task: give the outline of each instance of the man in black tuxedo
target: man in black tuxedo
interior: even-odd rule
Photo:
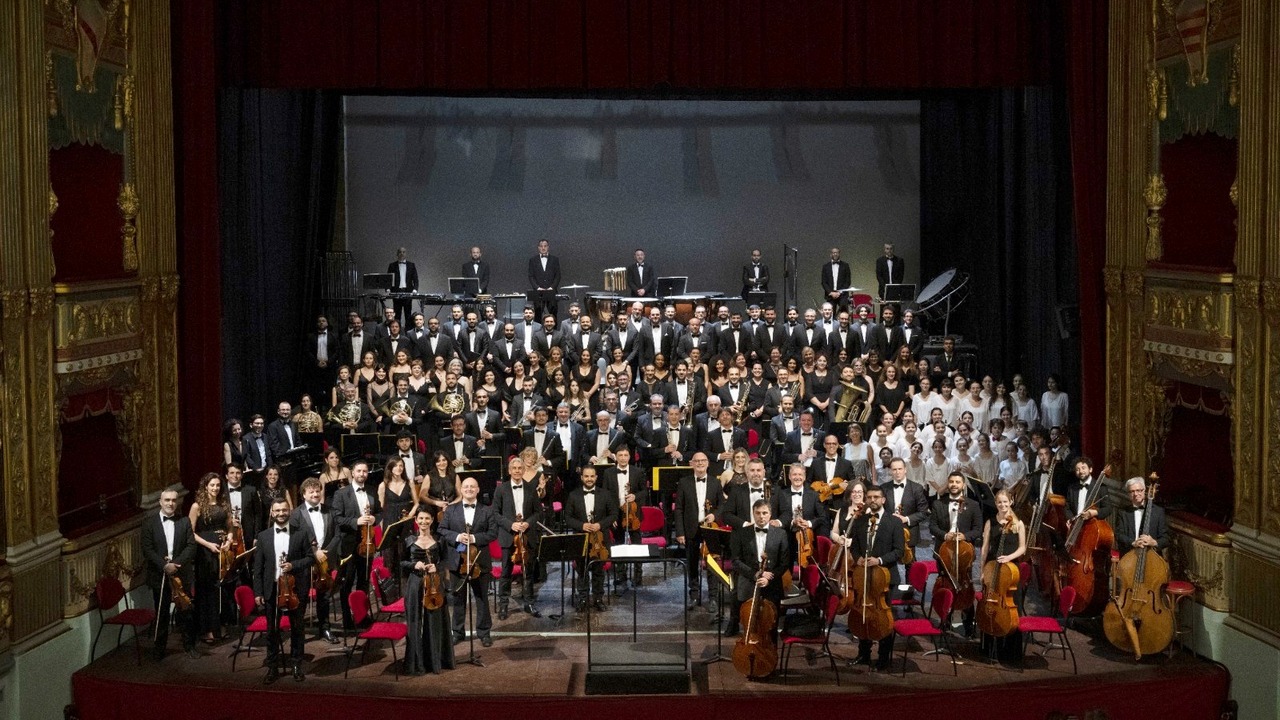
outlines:
[[[960,370],[959,359],[955,351],[955,338],[949,335],[943,339],[943,352],[939,355],[935,356],[932,364],[933,368],[931,373],[934,377],[934,384],[939,387],[942,379],[952,379]]]
[[[919,525],[929,518],[930,510],[927,491],[922,485],[906,480],[906,462],[900,458],[894,458],[890,464],[890,482],[881,485],[885,500],[885,506],[912,534],[911,547],[918,546],[921,534]]]
[[[525,363],[527,357],[522,342],[516,337],[515,324],[508,322],[503,324],[501,333],[498,339],[489,343],[487,355],[494,368],[504,377],[509,377],[512,371],[511,369],[515,362]]]
[[[596,427],[586,433],[585,439],[579,449],[579,455],[578,466],[613,464],[616,460],[616,452],[621,448],[626,447],[626,435],[619,429],[611,426],[611,415],[606,411],[602,410],[595,415]]]
[[[715,524],[721,496],[721,486],[718,478],[708,473],[709,461],[705,452],[695,452],[691,460],[692,476],[683,477],[679,482],[676,495],[674,525],[676,540],[685,550],[686,568],[691,606],[694,600],[700,596],[700,581],[698,570],[701,561],[702,523]],[[714,587],[709,583],[708,588]]]
[[[403,332],[400,320],[396,319],[389,322],[387,326],[388,330],[386,335],[378,338],[378,357],[383,364],[390,365],[395,363],[397,353],[401,351],[405,352],[409,360],[416,358],[418,351],[416,340]]]
[[[905,551],[903,529],[900,521],[884,508],[884,492],[876,485],[867,489],[865,497],[866,505],[865,513],[858,516],[848,537],[850,558],[857,558],[858,567],[868,566],[873,567],[882,566],[888,569],[890,574],[889,588],[894,588],[901,582],[897,567]],[[876,669],[887,670],[892,659],[894,636],[892,633],[878,642]],[[858,664],[871,665],[871,640],[859,640]]]
[[[326,431],[337,434],[375,432],[375,422],[366,403],[359,400],[358,393],[358,386],[354,383],[348,383],[342,390],[342,398],[338,406],[332,409],[327,417],[326,424]]]
[[[910,309],[905,309],[902,315],[902,340],[909,348],[913,360],[918,361],[921,357],[926,339],[926,334],[923,330],[915,321],[914,311]]]
[[[561,438],[555,427],[548,422],[550,413],[545,405],[536,405],[533,410],[533,421],[531,426],[523,432],[521,449],[533,448],[542,462],[540,470],[553,476],[557,475],[565,466],[566,449],[562,444]]]
[[[814,530],[815,542],[817,536],[825,536],[829,533],[831,520],[834,516],[820,500],[817,494],[806,482],[806,473],[803,466],[793,465],[787,469],[787,484],[775,493],[771,501],[771,510],[780,527],[788,534],[790,551],[787,558],[788,564],[795,559],[796,551],[793,534],[802,526]],[[753,459],[747,468],[750,474],[753,463],[761,463],[761,472],[763,472],[763,461]]]
[[[656,293],[656,273],[651,266],[645,263],[645,251],[637,248],[634,253],[634,263],[626,267],[626,278],[629,294],[633,297],[653,297]]]
[[[330,570],[337,569],[340,546],[340,530],[338,521],[331,507],[323,503],[324,495],[323,485],[318,478],[309,478],[301,484],[302,502],[293,510],[289,520],[293,530],[308,535],[308,544],[317,565],[326,561]],[[331,589],[322,593],[317,586],[316,598],[317,635],[331,644],[336,644],[340,641],[332,634],[329,625]]]
[[[1077,456],[1072,465],[1076,476],[1068,486],[1065,494],[1066,502],[1066,511],[1069,517],[1078,517],[1082,520],[1100,518],[1107,521],[1110,517],[1112,509],[1108,489],[1104,487],[1094,491],[1094,487],[1100,480],[1092,478],[1092,462],[1087,456]],[[1091,492],[1095,495],[1093,506],[1089,504],[1088,498]]]
[[[984,525],[981,504],[966,498],[966,480],[960,472],[952,472],[947,479],[947,494],[933,502],[930,518],[930,529],[936,553],[941,549],[944,543],[955,542],[958,537],[970,543],[979,543]],[[961,608],[966,637],[972,637],[974,633],[975,608]],[[963,567],[958,569],[960,573],[972,574],[972,567]],[[958,578],[954,578],[954,582],[964,582]]]
[[[517,534],[524,533],[525,546],[531,552],[536,552],[539,534],[538,523],[542,520],[540,503],[535,488],[523,482],[524,472],[524,462],[517,456],[513,456],[508,463],[508,481],[497,486],[492,507],[498,527],[497,535],[502,552],[501,569],[498,592],[498,616],[501,621],[508,617],[511,588],[512,567],[511,556]],[[535,567],[536,563],[530,562],[523,569],[522,610],[533,617],[542,617],[534,604],[536,600],[535,580],[537,573]]]
[[[652,364],[657,354],[662,354],[669,364],[675,355],[676,339],[674,328],[662,321],[661,311],[657,306],[649,308],[648,319],[640,324],[638,340],[640,346],[638,361],[642,365]]]
[[[676,362],[674,370],[674,380],[669,384],[670,392],[669,396],[674,406],[687,409],[686,417],[691,420],[696,415],[704,411],[706,406],[706,388],[699,380],[689,378],[689,364],[685,361]]]
[[[274,457],[271,452],[270,444],[265,432],[266,425],[264,416],[255,414],[250,417],[249,425],[250,429],[243,437],[243,450],[246,470],[261,471],[274,462]]]
[[[635,502],[637,511],[657,502],[651,503],[647,473],[631,463],[631,451],[623,444],[616,451],[614,455],[617,464],[604,470],[599,485],[610,492],[618,501],[620,522],[613,530],[612,537],[615,544],[640,544],[642,539],[640,530],[628,530],[622,527],[621,519],[625,516],[624,509],[627,503]],[[633,585],[639,587],[642,583],[642,563],[615,563],[613,568],[615,581],[615,594],[620,594],[629,568]],[[643,519],[642,511],[639,518]]]
[[[371,331],[365,328],[363,320],[359,315],[353,313],[351,320],[351,329],[340,339],[338,362],[352,367],[353,372],[357,368],[366,352],[378,353],[378,342]]]
[[[718,414],[718,427],[707,434],[704,445],[701,449],[709,455],[716,463],[716,472],[731,468],[733,452],[740,448],[745,449],[747,445],[747,432],[740,427],[733,427],[734,412],[727,407],[723,407]]]
[[[479,282],[479,293],[485,295],[488,291],[490,276],[490,268],[488,262],[482,259],[481,249],[477,246],[473,246],[470,250],[470,259],[462,264],[461,271],[461,277],[476,277]]]
[[[440,450],[445,453],[455,471],[462,471],[473,469],[479,465],[480,452],[477,437],[467,434],[467,422],[465,417],[460,414],[452,417],[450,421],[450,434],[440,439]]]
[[[246,548],[250,548],[256,537],[264,528],[267,523],[266,511],[263,507],[255,485],[244,481],[244,472],[235,464],[228,464],[223,468],[233,523],[238,523],[242,530]]]
[[[387,270],[392,276],[392,291],[400,293],[412,293],[417,291],[419,284],[419,280],[415,264],[407,260],[407,248],[399,247],[396,253],[396,260],[390,263]],[[412,308],[412,299],[395,299],[394,304],[395,313],[401,320],[402,325],[407,325]]]
[[[877,258],[875,267],[878,286],[878,297],[883,299],[885,295],[885,285],[902,283],[905,276],[905,261],[894,254],[894,245],[886,242],[883,246],[883,255]]]
[[[304,343],[303,356],[307,364],[307,370],[304,382],[306,390],[318,403],[327,403],[328,389],[333,385],[340,356],[338,333],[330,328],[327,318],[322,314],[316,317],[316,332],[309,333]]]
[[[777,348],[784,354],[788,351],[790,340],[790,331],[777,321],[777,310],[772,307],[766,307],[763,312],[763,320],[755,329],[754,349],[757,360],[768,362],[772,349]]]
[[[886,304],[882,309],[881,323],[875,327],[874,336],[875,340],[873,346],[880,351],[881,358],[886,362],[891,362],[895,359],[899,347],[906,343],[902,335],[902,329],[896,321],[894,307]]]
[[[266,431],[269,451],[274,458],[281,459],[299,444],[297,427],[292,421],[292,405],[286,401],[280,401],[277,408],[277,418],[268,425]]]
[[[611,361],[613,348],[621,348],[623,353],[623,361],[634,369],[638,363],[642,343],[639,332],[632,326],[627,315],[619,313],[613,327],[609,328],[604,340],[607,356]]]
[[[730,554],[736,579],[734,585],[734,601],[731,606],[726,636],[733,637],[739,633],[739,607],[750,600],[758,587],[762,599],[767,599],[776,605],[782,600],[782,575],[787,559],[787,537],[783,529],[772,523],[769,502],[761,498],[753,503],[750,510],[751,520],[744,526],[733,529],[730,541]]]
[[[760,249],[752,249],[751,254],[751,261],[742,267],[742,288],[741,293],[745,300],[749,292],[767,292],[770,278],[768,266],[762,263],[762,255]]]
[[[376,492],[366,486],[369,473],[368,463],[359,459],[350,467],[351,483],[335,492],[333,503],[333,511],[340,529],[340,557],[351,557],[340,569],[341,585],[340,600],[343,614],[344,630],[349,633],[355,628],[349,604],[349,596],[352,589],[358,589],[368,592],[372,558],[357,554],[362,528],[377,524],[381,509]]]
[[[413,432],[417,427],[418,423],[427,416],[426,409],[421,397],[410,392],[408,378],[401,376],[395,382],[395,388],[391,397],[386,401],[383,432],[387,434],[397,434],[402,431]]]
[[[159,500],[159,512],[149,513],[142,522],[140,542],[147,572],[146,581],[151,591],[157,614],[152,655],[158,661],[163,659],[167,644],[170,621],[170,609],[173,596],[171,578],[177,577],[188,595],[194,592],[194,579],[196,544],[189,518],[178,514],[178,492],[181,486],[170,486],[161,492]],[[196,636],[195,616],[192,607],[176,611],[175,618],[181,631],[184,652],[193,659],[201,657],[195,648]]]
[[[534,329],[534,345],[537,352],[546,360],[550,358],[551,347],[560,347],[563,351],[564,338],[557,325],[555,316],[548,314],[543,317],[541,326]]]
[[[827,434],[822,439],[822,451],[813,460],[808,470],[808,482],[820,482],[829,483],[837,477],[848,482],[852,482],[853,469],[852,464],[842,455],[840,439],[834,434]],[[837,495],[832,495],[829,499],[827,504],[833,511],[838,509],[845,499]]]
[[[439,318],[433,317],[427,320],[427,334],[421,337],[416,343],[417,357],[422,358],[426,366],[430,367],[432,360],[436,357],[443,357],[446,362],[456,356],[456,347],[454,339],[441,330]]]
[[[469,373],[478,367],[478,361],[483,358],[488,351],[488,337],[479,326],[477,313],[468,311],[465,316],[466,323],[462,329],[461,337],[455,338],[455,349]]]
[[[537,254],[528,261],[528,277],[530,289],[538,292],[535,311],[540,315],[550,314],[555,315],[557,303],[555,296],[561,283],[561,272],[558,257],[549,254],[549,242],[545,239],[540,239],[537,244]]]
[[[504,436],[501,413],[488,407],[489,395],[487,391],[482,388],[477,388],[474,395],[475,400],[473,410],[464,414],[466,425],[466,434],[476,438],[477,446],[481,454],[492,451],[492,454],[501,454],[501,440]]]
[[[1168,526],[1165,513],[1161,507],[1152,503],[1147,507],[1147,492],[1146,481],[1140,477],[1133,477],[1126,482],[1125,489],[1131,503],[1126,507],[1117,509],[1113,514],[1113,524],[1116,548],[1122,556],[1133,548],[1153,548],[1157,551],[1162,551],[1168,546],[1169,540]]]
[[[600,333],[592,330],[592,318],[588,315],[582,315],[570,330],[563,332],[563,347],[565,351],[565,356],[571,365],[576,365],[579,361],[583,350],[589,351],[593,360],[601,357],[602,349],[602,339]]]
[[[667,444],[665,417],[665,397],[659,393],[648,397],[648,410],[638,415],[630,432],[639,455],[639,461],[649,468],[666,463],[666,456],[664,449]]]
[[[609,490],[597,486],[597,469],[589,465],[583,467],[581,473],[581,486],[569,492],[564,511],[565,521],[571,531],[578,533],[605,533],[603,542],[608,543],[608,534],[618,518],[618,503]],[[577,577],[577,607],[579,611],[586,611],[588,576],[590,574],[591,600],[596,611],[606,610],[603,600],[604,588],[604,568],[602,563],[592,565],[588,568],[586,560],[575,560],[575,573]]]
[[[676,360],[687,360],[695,348],[699,350],[701,359],[706,359],[714,352],[715,344],[715,339],[710,332],[705,332],[700,318],[695,317],[690,319],[687,326],[677,341],[676,352]]]
[[[415,445],[416,437],[411,431],[401,430],[396,437],[396,450],[384,459],[384,467],[387,460],[396,457],[400,458],[405,464],[405,477],[412,479],[422,478],[430,469],[426,456],[422,453],[417,452]]]
[[[266,659],[267,671],[264,684],[273,684],[279,676],[279,661],[282,650],[280,631],[281,616],[287,616],[290,623],[290,652],[293,678],[300,682],[306,678],[302,668],[306,610],[311,582],[311,566],[314,560],[310,545],[310,533],[290,528],[289,522],[290,512],[287,500],[282,498],[273,502],[270,511],[273,524],[258,535],[253,563],[253,590],[258,607],[262,609],[268,623],[268,654]],[[289,610],[277,607],[278,578],[284,573],[293,575],[298,603],[296,608]]]
[[[753,521],[752,509],[758,499],[771,500],[770,495],[773,489],[767,487],[763,462],[753,458],[746,466],[746,483],[729,485],[726,497],[717,512],[721,524],[736,529],[749,526]]]
[[[511,426],[518,426],[526,429],[533,426],[535,415],[535,409],[543,405],[543,399],[541,395],[535,392],[536,382],[533,376],[527,375],[523,378],[520,392],[512,396],[508,406],[507,412],[509,416]]]
[[[848,309],[848,297],[839,291],[852,286],[851,273],[848,263],[840,260],[840,250],[834,246],[830,251],[830,261],[822,266],[821,273],[821,282],[825,300],[842,309]]]
[[[450,593],[452,618],[452,639],[455,644],[465,639],[467,618],[465,593],[470,589],[472,605],[475,611],[475,632],[484,647],[492,646],[491,633],[492,622],[488,601],[488,592],[491,579],[492,558],[489,551],[490,545],[498,536],[498,523],[493,509],[478,502],[479,488],[478,479],[468,476],[461,483],[462,502],[450,504],[445,508],[439,527],[440,539],[452,550],[445,557],[450,570],[463,579]],[[480,569],[479,576],[468,578],[464,565],[469,545],[480,550],[475,562]]]
[[[800,463],[807,468],[811,467],[822,450],[821,445],[818,441],[818,433],[813,430],[814,419],[811,411],[804,411],[799,414],[799,427],[792,431],[786,436],[783,449],[782,462],[788,464]]]
[[[753,333],[747,328],[743,326],[741,312],[733,312],[727,326],[720,329],[716,342],[718,350],[721,354],[731,357],[739,353],[743,354],[750,359],[755,351]]]
[[[855,330],[851,324],[851,318],[849,312],[841,312],[837,315],[835,328],[827,335],[826,344],[826,350],[828,357],[832,364],[837,363],[842,349],[845,353],[847,360],[851,362],[863,355],[861,334]]]
[[[811,308],[804,311],[802,323],[798,324],[791,334],[789,349],[785,354],[789,357],[794,357],[799,363],[802,359],[802,353],[805,348],[810,348],[816,353],[821,353],[825,351],[826,343],[826,335],[816,323],[817,317],[816,311]]]

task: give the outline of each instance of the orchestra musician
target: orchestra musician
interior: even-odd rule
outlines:
[[[846,538],[852,559],[857,558],[857,566],[886,567],[890,573],[890,588],[896,587],[901,582],[897,567],[905,551],[903,528],[901,522],[884,508],[884,493],[879,487],[870,486],[865,493],[866,504],[863,513],[856,518],[850,537]],[[876,670],[887,670],[892,659],[894,635],[890,635],[878,642],[877,659],[875,665]],[[860,639],[858,655],[855,662],[864,665],[871,665],[871,651],[872,641]]]
[[[700,595],[700,581],[698,570],[701,559],[702,525],[714,524],[721,499],[721,488],[719,480],[708,473],[709,461],[707,453],[699,451],[692,456],[691,463],[693,474],[680,480],[676,495],[674,526],[676,541],[685,548],[686,565],[691,609]]]
[[[308,535],[308,548],[314,543],[314,559],[317,564],[327,563],[330,570],[336,569],[339,561],[341,534],[339,521],[331,507],[323,503],[324,491],[321,481],[317,478],[308,478],[301,486],[303,501],[293,511],[290,517],[290,524],[294,531]],[[331,632],[329,623],[331,590],[321,591],[317,588],[315,599],[316,605],[317,634],[332,645],[340,642]]]
[[[843,309],[848,309],[848,297],[840,291],[851,286],[852,280],[851,272],[848,263],[840,260],[840,250],[834,246],[830,251],[830,261],[822,267],[821,276],[821,283],[825,299]]]
[[[634,254],[634,263],[627,266],[625,276],[629,294],[633,297],[654,297],[656,293],[656,286],[657,276],[651,265],[646,265],[646,257],[644,249],[635,249]]]
[[[607,411],[602,410],[595,415],[596,427],[586,433],[585,440],[582,444],[579,465],[603,465],[613,463],[616,458],[616,452],[621,448],[626,447],[626,436],[617,427],[610,427],[612,418]]]
[[[278,499],[270,507],[272,525],[258,535],[253,563],[253,587],[256,603],[263,611],[268,623],[268,654],[266,659],[267,673],[263,684],[273,684],[279,678],[279,660],[282,652],[281,617],[287,617],[290,624],[290,655],[293,679],[300,682],[306,678],[302,667],[305,639],[305,617],[313,558],[310,546],[310,534],[293,530],[289,524],[289,505],[284,499]],[[298,605],[293,610],[282,610],[277,607],[278,580],[285,572],[293,576]]]
[[[1114,510],[1112,520],[1116,548],[1122,557],[1133,548],[1155,547],[1157,551],[1162,551],[1168,546],[1169,540],[1168,524],[1164,510],[1153,502],[1150,506],[1150,517],[1145,520],[1147,524],[1144,532],[1140,533],[1146,511],[1147,488],[1146,481],[1141,477],[1134,477],[1126,481],[1125,489],[1130,501],[1129,507]]]
[[[883,254],[876,259],[875,269],[878,287],[878,297],[884,299],[885,287],[888,284],[901,284],[905,275],[905,263],[902,258],[894,254],[894,245],[886,242],[883,246]]]
[[[701,449],[710,455],[723,467],[719,469],[730,469],[732,465],[732,458],[734,450],[747,447],[747,432],[739,427],[734,427],[735,412],[726,406],[719,411],[718,418],[719,423],[718,428],[708,433]],[[745,401],[745,388],[743,394]]]
[[[476,277],[479,282],[479,294],[488,294],[490,275],[490,267],[487,261],[483,260],[481,250],[477,245],[470,248],[470,259],[462,264],[461,271],[461,277]]]
[[[343,614],[344,632],[353,632],[355,628],[348,597],[352,589],[369,590],[370,573],[373,556],[364,557],[357,552],[363,527],[378,524],[381,511],[376,494],[367,487],[369,468],[367,461],[358,460],[350,466],[351,484],[339,489],[334,496],[333,511],[341,530],[340,557],[346,560],[340,569],[341,587],[340,602]]]
[[[537,301],[538,307],[534,309],[541,315],[555,314],[557,303],[555,295],[561,285],[561,271],[558,257],[549,254],[549,242],[545,239],[540,239],[537,243],[537,255],[529,259],[528,266],[529,289],[537,291]]]
[[[761,590],[761,596],[776,604],[782,600],[782,573],[787,564],[787,539],[785,531],[772,522],[770,503],[761,497],[750,506],[750,521],[734,530],[730,540],[730,554],[736,579],[734,585],[734,597],[725,636],[733,637],[739,634],[739,609],[742,603],[750,600],[757,585]]]
[[[906,461],[896,456],[890,463],[890,481],[881,486],[885,499],[885,505],[912,534],[911,547],[917,547],[921,538],[920,524],[930,518],[930,509],[927,491],[923,485],[907,480]]]
[[[954,542],[957,537],[976,545],[983,532],[983,519],[981,505],[975,501],[966,501],[966,481],[964,475],[957,471],[952,471],[947,478],[947,494],[934,501],[930,517],[930,532],[934,542],[936,554],[945,542]],[[975,637],[975,608],[971,606],[962,609],[965,637]],[[959,573],[969,573],[972,581],[972,568],[959,568]],[[956,582],[964,582],[959,577]]]
[[[600,485],[611,492],[618,502],[620,508],[633,501],[639,510],[650,504],[649,485],[646,474],[630,462],[632,454],[625,444],[617,448],[614,457],[616,464],[604,470]],[[614,563],[615,583],[615,594],[619,593],[629,566],[633,586],[638,587],[642,585],[642,563]],[[614,544],[641,544],[641,530],[627,530],[619,523],[613,530]],[[621,508],[618,516],[622,518]]]
[[[415,293],[419,285],[419,279],[415,264],[407,260],[407,248],[399,247],[396,252],[396,259],[388,265],[387,272],[392,275],[392,284],[391,291],[395,293]],[[412,306],[412,298],[396,298],[393,302],[395,316],[401,318],[402,325],[408,325]]]
[[[498,597],[498,618],[503,621],[508,617],[511,591],[512,566],[511,555],[514,548],[516,535],[523,532],[526,548],[535,549],[539,535],[538,524],[542,519],[541,506],[535,489],[524,482],[525,470],[524,462],[518,457],[512,457],[508,463],[508,481],[497,486],[492,507],[498,527],[497,535],[502,552]],[[535,572],[529,567],[525,567],[522,582],[522,611],[534,617],[542,617],[536,606]],[[545,424],[546,408],[540,408],[538,412]],[[464,481],[464,505],[466,500]]]
[[[752,250],[750,255],[751,261],[742,267],[742,296],[746,299],[748,292],[768,292],[770,278],[768,266],[762,263],[762,254],[758,248]]]
[[[815,458],[808,469],[808,481],[813,482],[822,482],[831,484],[834,479],[852,480],[853,468],[850,462],[842,456],[840,439],[834,434],[827,434],[823,439],[823,454]],[[840,501],[837,495],[832,495],[828,502],[828,506],[834,510]]]
[[[488,597],[492,560],[489,550],[491,544],[499,535],[498,522],[492,507],[478,503],[479,485],[477,478],[468,477],[461,482],[462,502],[448,505],[445,509],[439,527],[440,538],[454,550],[445,556],[448,569],[459,576],[459,583],[451,586],[450,597],[452,620],[452,640],[455,645],[466,638],[466,593],[470,591],[475,614],[475,635],[479,637],[483,647],[490,647],[492,643],[491,635],[492,619],[489,608]],[[481,570],[473,579],[464,573],[468,545],[478,550],[477,564]],[[521,466],[512,477],[521,477],[523,470]],[[509,586],[509,568],[505,579]]]
[[[146,579],[157,612],[152,655],[158,661],[164,658],[168,639],[171,604],[176,611],[174,616],[181,631],[183,648],[186,655],[194,659],[201,657],[195,647],[197,631],[193,607],[179,609],[173,599],[173,578],[178,578],[188,596],[195,592],[195,561],[197,547],[190,519],[178,514],[178,497],[181,485],[166,487],[159,496],[159,513],[150,513],[142,523],[140,541],[147,572]],[[168,601],[162,603],[160,599],[168,597]]]
[[[428,506],[417,506],[415,514],[418,535],[407,539],[407,548],[400,565],[401,573],[407,577],[404,594],[406,623],[408,628],[403,665],[405,675],[424,675],[428,668],[435,674],[454,667],[453,644],[448,604],[433,610],[424,609],[423,602],[427,578],[433,574],[439,580],[441,591],[448,585],[444,559],[448,556],[448,544],[437,540],[433,531],[433,512]]]
[[[618,502],[607,488],[597,487],[597,469],[588,464],[581,469],[581,486],[569,492],[564,512],[565,522],[573,532],[584,533],[607,532],[614,527],[618,518]],[[590,577],[592,607],[598,611],[606,610],[603,600],[605,568],[603,563],[588,563],[586,559],[575,559],[575,573],[577,577],[578,608],[580,612],[586,610],[588,575]]]

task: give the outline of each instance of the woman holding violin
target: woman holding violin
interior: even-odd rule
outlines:
[[[445,566],[446,546],[437,540],[433,532],[434,513],[427,505],[419,505],[416,509],[415,517],[417,536],[406,539],[407,550],[400,566],[403,574],[407,577],[404,595],[408,633],[403,663],[405,675],[424,675],[428,669],[435,674],[454,667],[454,659],[449,610],[446,600],[446,588],[451,584]]]
[[[1006,489],[1000,489],[995,494],[997,512],[994,518],[984,523],[981,556],[983,560],[983,599],[978,610],[978,623],[984,634],[984,646],[993,643],[988,649],[999,657],[1013,659],[1021,653],[1022,641],[1017,629],[1018,615],[1013,595],[1017,590],[1020,578],[1016,564],[1026,553],[1026,527],[1013,511],[1012,497]]]
[[[221,492],[222,481],[219,473],[205,473],[198,483],[194,501],[189,512],[189,518],[195,534],[194,538],[199,547],[197,551],[194,601],[198,630],[204,643],[210,646],[216,642],[216,636],[221,635],[220,613],[222,608],[219,578],[220,554],[229,549],[232,542],[232,526],[229,502]]]
[[[460,484],[448,455],[442,451],[435,451],[431,463],[431,468],[427,472],[419,492],[419,498],[420,502],[434,507],[437,518],[441,517],[444,510],[447,506],[458,501],[460,497]]]

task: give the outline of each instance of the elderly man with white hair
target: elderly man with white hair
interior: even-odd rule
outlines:
[[[1153,547],[1159,551],[1167,547],[1169,540],[1168,527],[1163,509],[1152,502],[1147,503],[1147,483],[1142,477],[1133,477],[1126,481],[1125,489],[1130,501],[1127,505],[1114,511],[1111,520],[1114,531],[1116,547],[1122,555],[1132,548]]]

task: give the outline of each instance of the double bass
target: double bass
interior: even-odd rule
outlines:
[[[744,630],[733,651],[732,660],[735,669],[748,679],[766,678],[777,667],[778,657],[774,636],[777,619],[776,606],[769,600],[761,596],[761,587],[758,582],[768,564],[768,552],[762,554],[759,568],[755,575],[757,581],[750,601],[742,605],[739,610],[739,621]]]
[[[867,562],[871,556],[871,551],[879,517],[872,513],[868,527],[868,537],[860,569],[853,570],[850,588],[853,597],[848,619],[849,631],[861,640],[878,641],[888,637],[893,631],[894,615],[887,599],[892,577],[888,569],[882,565],[870,566]]]
[[[1134,653],[1136,661],[1144,654],[1153,654],[1164,650],[1171,642],[1175,631],[1173,609],[1164,589],[1169,580],[1169,566],[1154,547],[1134,547],[1116,563],[1112,573],[1111,598],[1103,612],[1103,626],[1106,637],[1118,649]],[[1152,504],[1158,487],[1158,477],[1153,472],[1147,493],[1142,526],[1135,529],[1135,539],[1145,534],[1148,527]]]
[[[1065,540],[1059,570],[1062,586],[1071,586],[1076,590],[1077,596],[1071,610],[1072,614],[1097,615],[1108,601],[1110,594],[1107,577],[1114,537],[1112,529],[1106,521],[1100,518],[1086,518],[1085,514],[1096,507],[1111,472],[1111,466],[1107,465],[1096,482],[1091,485],[1083,510],[1070,522],[1070,530]]]
[[[971,572],[974,558],[974,546],[958,532],[953,540],[942,542],[936,554],[939,570],[939,574],[934,588],[946,588],[952,590],[954,598],[953,609],[966,610],[973,606],[975,598]],[[965,499],[962,495],[959,501],[958,513],[962,513],[965,505]]]
[[[983,634],[992,637],[1006,637],[1019,627],[1019,616],[1015,597],[1020,581],[1020,572],[1015,562],[1001,563],[994,559],[984,564],[982,574],[984,595],[976,610],[976,622]],[[1005,542],[1010,535],[1016,535],[1012,532],[1016,516],[1010,511],[1009,517],[1001,527],[1000,538],[997,544],[997,557],[1006,555]]]
[[[1055,548],[1066,534],[1065,497],[1051,492],[1051,481],[1057,461],[1056,456],[1041,479],[1043,498],[1025,498],[1032,508],[1027,524],[1027,536],[1028,550],[1035,568],[1038,587],[1043,595],[1056,598],[1060,591],[1060,578]],[[1027,481],[1028,489],[1031,482]]]

